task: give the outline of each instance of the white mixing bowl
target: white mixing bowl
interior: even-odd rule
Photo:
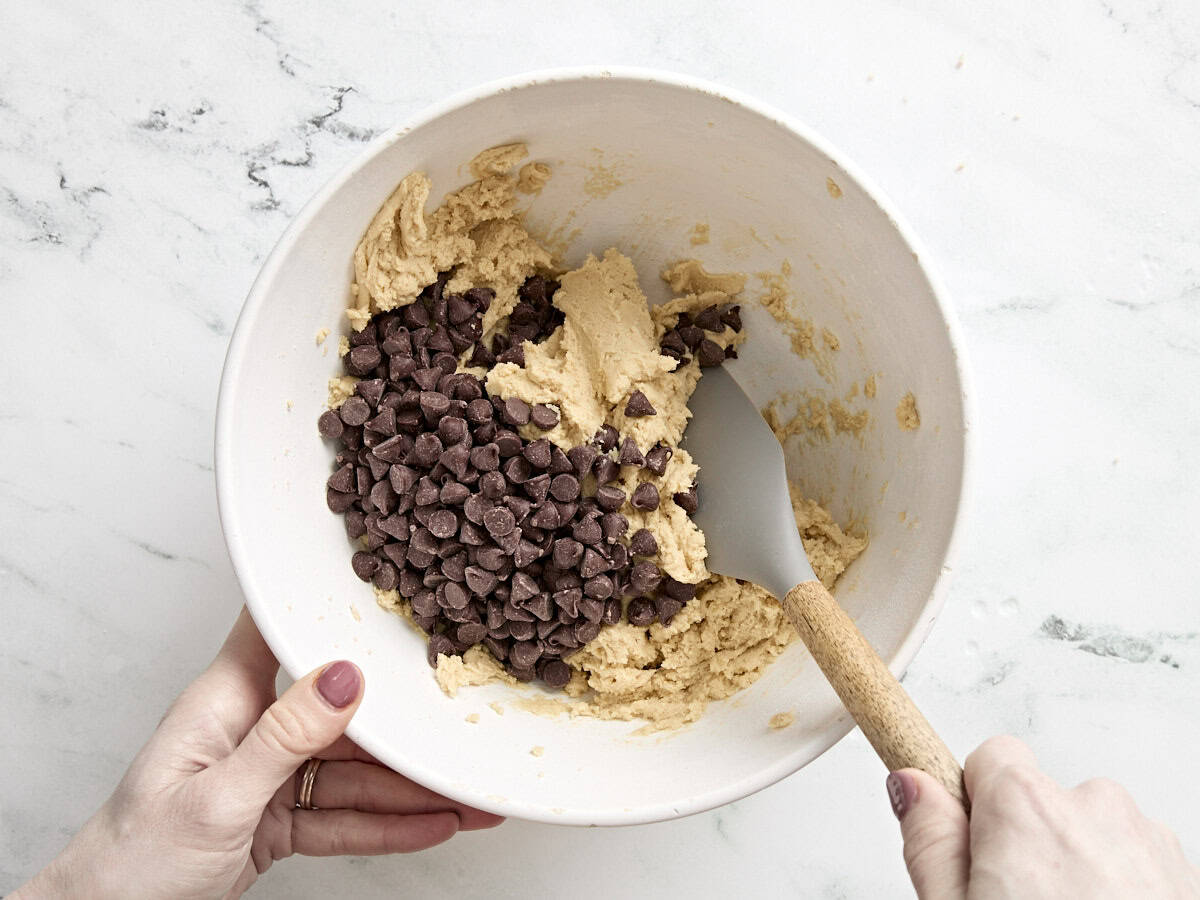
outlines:
[[[334,658],[350,658],[366,673],[366,696],[348,734],[381,761],[434,790],[488,811],[547,822],[596,826],[648,822],[690,814],[741,798],[798,770],[846,734],[852,723],[802,645],[793,645],[751,689],[712,706],[698,723],[670,735],[632,736],[639,724],[543,717],[519,710],[509,701],[542,690],[494,685],[445,698],[433,680],[421,636],[403,620],[376,607],[370,588],[354,577],[341,517],[328,512],[323,498],[332,452],[316,434],[329,376],[340,372],[336,346],[352,276],[351,253],[378,207],[407,172],[428,172],[436,198],[468,181],[465,163],[480,149],[520,140],[555,173],[528,215],[531,227],[565,239],[567,265],[614,245],[632,257],[652,301],[667,296],[656,275],[667,262],[696,254],[711,271],[777,272],[787,258],[796,312],[839,335],[830,387],[809,362],[793,356],[779,327],[751,298],[744,305],[748,342],[731,370],[758,403],[803,388],[841,395],[878,372],[878,390],[862,440],[845,433],[789,454],[789,468],[810,496],[824,500],[841,523],[852,517],[870,532],[870,546],[843,578],[836,595],[897,674],[911,661],[942,604],[965,479],[970,423],[964,368],[952,316],[909,233],[881,195],[821,139],[785,115],[719,87],[657,72],[561,69],[490,84],[450,99],[381,137],[316,195],[288,227],[252,287],[233,334],[221,382],[216,435],[216,469],[221,520],[231,557],[252,614],[283,667],[294,677]],[[899,429],[893,410],[907,390],[917,396],[922,424],[911,433]],[[696,222],[710,225],[710,243],[693,247],[688,237]],[[796,724],[780,731],[766,727],[772,714],[791,710]],[[334,331],[323,352],[313,337],[326,326]],[[760,294],[759,280],[750,278],[748,298]],[[507,707],[502,717],[488,707],[495,700]]]

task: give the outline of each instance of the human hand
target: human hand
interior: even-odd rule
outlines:
[[[1030,748],[1012,736],[990,738],[967,758],[963,774],[972,809],[969,822],[961,806],[929,774],[910,768],[888,775],[887,788],[903,834],[905,861],[918,897],[924,900],[1015,898],[1200,898],[1200,870],[1188,863],[1175,835],[1164,825],[1145,819],[1126,790],[1107,779],[1095,779],[1066,790],[1040,771]]]
[[[274,682],[279,665],[244,608],[222,649],[208,669],[177,698],[112,795],[54,862],[13,895],[14,899],[48,896],[208,898],[240,896],[274,861],[298,853],[307,855],[378,854],[422,850],[447,840],[458,831],[493,827],[503,819],[439,796],[381,765],[342,734],[363,697],[362,673],[349,661],[334,662],[303,677],[276,700]],[[312,790],[312,809],[298,809],[298,770],[311,756],[324,760]]]

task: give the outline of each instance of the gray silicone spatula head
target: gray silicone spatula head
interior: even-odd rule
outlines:
[[[681,443],[699,466],[698,487],[699,508],[693,519],[705,534],[708,553],[706,564],[711,572],[753,581],[780,598],[799,583],[816,579],[798,533],[790,500],[782,448],[756,407],[722,366],[706,369],[689,405],[693,413]]]

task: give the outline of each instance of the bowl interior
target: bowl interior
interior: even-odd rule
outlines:
[[[253,615],[284,666],[294,676],[336,657],[351,658],[366,674],[367,692],[350,734],[384,762],[440,792],[507,815],[572,824],[616,824],[674,817],[737,799],[807,764],[849,729],[847,716],[802,646],[792,646],[750,690],[711,706],[701,722],[670,735],[633,736],[638,724],[546,718],[518,710],[510,701],[541,689],[491,686],[446,699],[431,678],[421,639],[406,623],[376,607],[371,591],[352,574],[341,518],[326,511],[323,487],[332,455],[315,433],[328,377],[339,372],[336,345],[348,296],[352,251],[376,209],[405,174],[419,168],[433,178],[433,202],[468,180],[465,163],[479,149],[520,139],[555,172],[527,218],[573,264],[614,244],[633,258],[652,301],[668,296],[657,275],[665,263],[694,254],[710,269],[749,272],[748,299],[763,293],[757,273],[779,274],[786,259],[795,311],[838,335],[841,350],[825,352],[831,383],[789,349],[788,338],[756,302],[744,304],[749,340],[731,370],[758,403],[798,389],[838,398],[877,373],[878,395],[854,402],[871,413],[861,438],[846,433],[791,450],[788,467],[809,495],[827,502],[838,521],[854,520],[870,532],[870,547],[845,575],[836,594],[885,659],[904,666],[930,626],[937,604],[929,602],[953,533],[963,472],[965,416],[955,351],[934,291],[901,231],[864,188],[820,148],[768,114],[699,87],[630,76],[543,78],[452,103],[415,125],[387,136],[320,193],[293,222],[256,282],[234,335],[222,385],[217,440],[219,498],[228,545]],[[899,430],[893,410],[907,390],[918,397],[922,425],[914,433]],[[786,709],[797,714],[793,727],[770,731],[767,719]],[[695,224],[708,224],[709,242],[691,244]],[[324,348],[314,342],[320,327],[334,331]]]

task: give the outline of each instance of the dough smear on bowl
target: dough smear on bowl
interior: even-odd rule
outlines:
[[[470,165],[475,180],[426,213],[431,184],[423,173],[408,174],[374,217],[355,253],[344,375],[332,379],[321,434],[342,444],[326,496],[359,546],[351,561],[358,576],[374,583],[379,604],[407,617],[430,637],[429,658],[446,694],[494,680],[541,681],[563,693],[523,702],[530,709],[610,719],[641,719],[652,730],[677,727],[699,718],[709,702],[750,686],[796,636],[776,601],[757,586],[708,573],[704,536],[689,517],[695,511],[697,467],[679,444],[690,416],[687,403],[705,369],[736,355],[743,336],[737,300],[746,280],[740,273],[707,273],[697,260],[681,260],[661,273],[677,297],[650,308],[631,261],[614,247],[564,272],[523,226],[515,192],[539,190],[551,173],[542,162],[513,171],[528,153],[521,143],[484,150]],[[829,587],[867,544],[793,489],[793,505],[815,571]]]

